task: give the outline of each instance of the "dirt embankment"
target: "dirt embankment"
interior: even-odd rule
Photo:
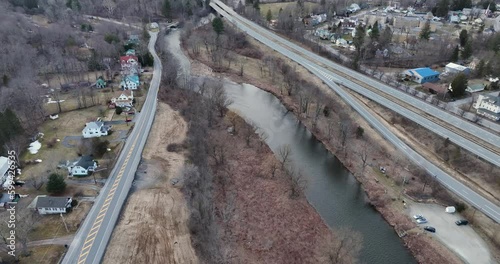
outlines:
[[[241,61],[244,69],[243,75],[239,64],[232,69],[228,69],[222,74],[234,81],[239,82],[249,83],[274,94],[290,111],[294,112],[301,122],[334,154],[340,159],[343,163],[362,184],[371,202],[387,221],[400,234],[407,233],[402,239],[406,245],[420,263],[462,263],[458,258],[441,244],[421,232],[418,228],[404,213],[406,209],[403,204],[405,189],[412,188],[421,190],[424,184],[422,179],[411,173],[412,164],[390,144],[383,139],[369,124],[340,99],[332,90],[298,64],[294,63],[254,41],[250,40],[254,48],[259,50],[266,55],[263,60],[254,59],[234,54],[236,61]],[[265,60],[270,57],[277,57],[291,66],[300,78],[319,87],[321,94],[329,102],[325,104],[330,108],[329,115],[320,114],[316,122],[313,113],[316,102],[310,102],[309,107],[310,111],[301,114],[299,90],[294,96],[289,96],[283,88],[286,82],[284,77],[272,71]],[[214,73],[210,70],[211,60],[203,51],[195,56],[189,53],[190,48],[186,46],[186,50],[192,59],[192,73],[202,75]],[[351,122],[347,146],[344,150],[340,147],[338,125],[341,120],[340,115],[347,114]],[[425,193],[430,196],[433,192],[440,191],[440,186],[434,184],[425,188]],[[363,128],[364,132],[362,136],[358,138],[354,136],[357,126]],[[379,166],[384,166],[388,172],[384,175],[378,171]],[[365,156],[367,167],[357,165],[362,162],[361,156]],[[403,179],[406,179],[406,185],[402,185]]]
[[[167,152],[167,145],[174,143],[182,143],[186,138],[187,125],[183,118],[167,104],[159,103],[156,117],[143,154],[143,161],[138,169],[138,174],[134,183],[133,190],[127,201],[126,205],[118,224],[115,228],[104,258],[103,263],[200,263],[191,245],[191,240],[187,225],[188,214],[185,199],[180,190],[171,184],[171,180],[177,176],[178,171],[184,164],[185,158],[183,153]]]

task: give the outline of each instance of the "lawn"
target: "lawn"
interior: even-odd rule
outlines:
[[[34,247],[30,249],[30,255],[26,257],[20,257],[19,263],[23,264],[40,263],[57,263],[61,257],[64,251],[66,250],[63,245],[46,245]]]
[[[260,8],[261,16],[265,18],[269,9],[270,9],[273,16],[273,19],[277,19],[280,9],[285,10],[288,8],[293,8],[296,6],[296,2],[280,2],[278,3],[260,4]],[[307,12],[305,13],[308,13],[313,10],[311,9],[318,8],[320,5],[316,3],[306,2],[305,1],[304,5]]]

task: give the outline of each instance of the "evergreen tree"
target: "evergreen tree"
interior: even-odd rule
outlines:
[[[377,20],[374,24],[370,33],[370,38],[373,40],[378,40],[380,35],[379,29],[379,25]]]
[[[55,173],[52,173],[49,177],[46,188],[47,192],[48,192],[52,194],[59,194],[64,192],[66,188],[66,185],[65,180],[63,176]]]
[[[462,59],[466,60],[466,59],[470,58],[470,55],[471,57],[473,51],[471,41],[467,41],[461,54],[462,55]]]
[[[449,0],[440,0],[437,5],[435,9],[434,15],[438,17],[445,17],[448,15],[450,3]]]
[[[260,1],[258,0],[254,0],[253,2],[253,6],[255,10],[260,10]]]
[[[475,74],[478,78],[482,78],[485,74],[484,75],[486,67],[484,60],[480,60],[477,65],[475,69]]]
[[[359,54],[361,53],[361,49],[364,43],[365,39],[365,29],[360,23],[356,28],[355,37],[354,35],[353,42],[354,47],[355,45],[356,50],[358,53]]]
[[[271,9],[268,9],[266,16],[266,19],[269,23],[272,19],[272,13]]]
[[[171,5],[169,0],[164,0],[164,2],[162,6],[162,12],[163,16],[168,17],[166,18],[171,18]]]
[[[419,36],[421,40],[422,39],[429,40],[431,32],[430,26],[430,22],[431,21],[427,20],[424,26],[421,31]]]
[[[459,58],[459,49],[458,44],[453,51],[452,55],[451,56],[450,61],[455,62],[457,62]]]
[[[463,29],[460,33],[459,37],[460,43],[460,44],[463,48],[466,44],[468,39],[468,33],[466,29]]]
[[[219,17],[217,17],[213,19],[212,24],[213,30],[216,32],[217,36],[218,36],[223,33],[224,29],[224,25],[222,19]]]
[[[462,73],[459,73],[453,80],[451,84],[452,91],[451,92],[453,97],[458,97],[463,96],[468,85],[468,81],[466,75]]]

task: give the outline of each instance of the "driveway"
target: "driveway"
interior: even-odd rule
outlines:
[[[454,222],[462,218],[458,213],[452,214],[445,213],[445,207],[433,204],[425,204],[417,203],[410,206],[409,215],[422,214],[428,221],[428,223],[420,225],[422,227],[428,225],[436,228],[436,233],[427,233],[437,238],[445,245],[457,254],[460,258],[468,263],[481,264],[488,264],[495,263],[491,256],[488,246],[476,232],[469,226],[457,226]]]
[[[62,142],[62,145],[68,148],[72,148],[77,146],[77,145],[81,140],[84,137],[82,136],[65,136]]]

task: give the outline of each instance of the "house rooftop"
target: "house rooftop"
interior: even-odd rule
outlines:
[[[437,93],[443,94],[448,92],[448,88],[446,85],[431,83],[432,82],[427,82],[421,85],[428,90],[432,90]]]
[[[471,92],[476,92],[483,91],[485,87],[485,85],[483,84],[472,84],[468,86],[466,90],[467,91],[473,93]]]
[[[433,70],[429,68],[417,68],[412,70],[414,71],[420,75],[420,76],[425,77],[430,76],[439,75],[440,73]]]
[[[455,69],[459,71],[463,71],[469,68],[465,66],[464,66],[454,63],[449,63],[444,67],[449,68]]]
[[[4,176],[7,172],[9,168],[9,159],[5,157],[1,156],[0,157],[0,177]]]
[[[36,208],[65,208],[67,204],[69,198],[61,197],[53,197],[47,196],[45,197],[38,197],[37,201]]]
[[[85,155],[80,158],[75,165],[78,166],[80,166],[86,169],[92,166],[94,166],[94,161],[92,157],[88,155]]]
[[[500,96],[484,96],[484,100],[486,100],[491,104],[495,105],[500,106]]]

